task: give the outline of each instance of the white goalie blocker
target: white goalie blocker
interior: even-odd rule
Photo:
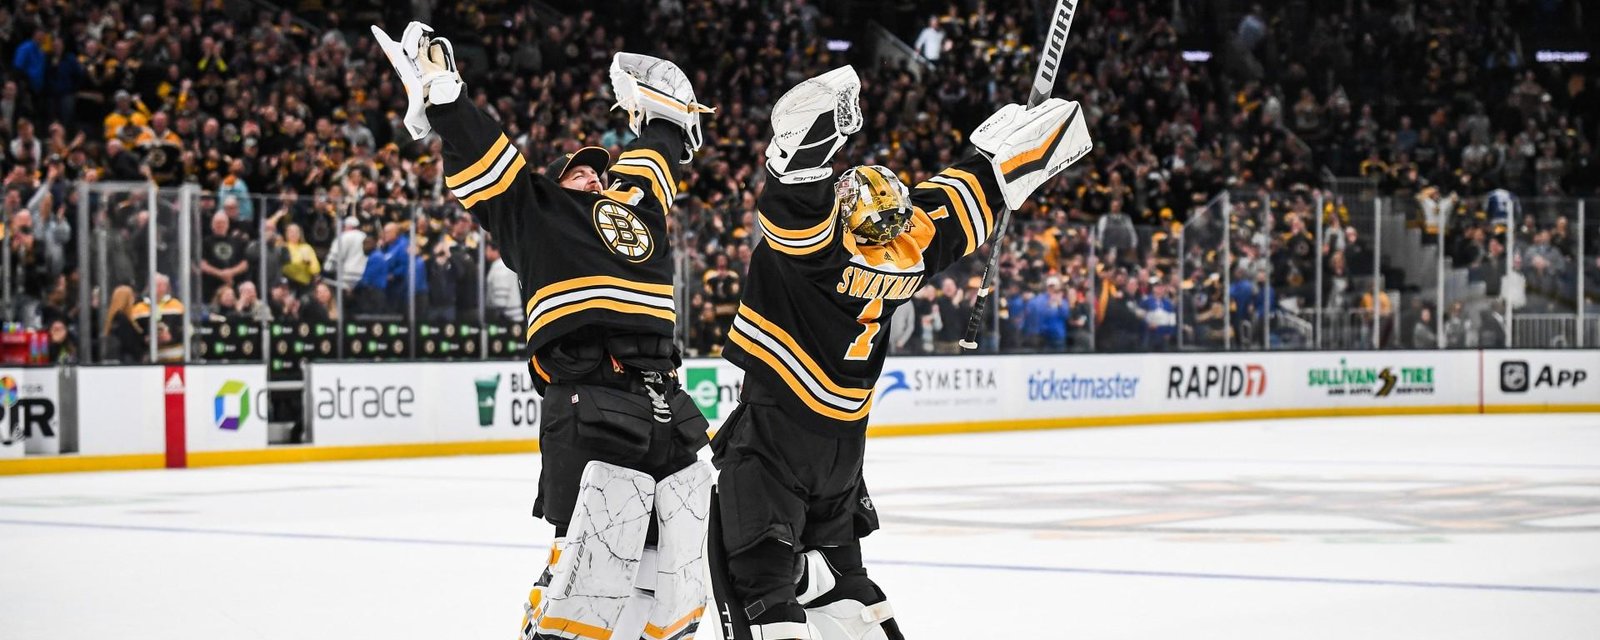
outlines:
[[[656,484],[649,474],[595,461],[585,466],[578,502],[564,543],[551,568],[551,578],[523,630],[523,640],[558,638],[576,639],[610,638],[618,640],[673,640],[694,636],[703,613],[708,589],[701,564],[707,529],[712,473],[709,463],[699,460]],[[654,548],[645,546],[651,517],[658,525],[658,543]]]
[[[1079,103],[1052,98],[1030,108],[1014,103],[1005,106],[982,123],[972,134],[971,141],[991,162],[1007,206],[1016,210],[1035,191],[1047,181],[1086,155],[1094,147]]]
[[[858,101],[860,80],[853,68],[847,65],[801,82],[778,99],[772,108],[773,139],[765,151],[768,169],[783,182],[790,184],[816,181],[829,177],[832,172],[829,164],[833,156],[846,141],[848,136],[860,130],[863,120]]]
[[[647,55],[619,52],[613,58],[609,73],[616,99],[615,108],[623,109],[628,115],[630,128],[636,135],[640,133],[644,125],[657,119],[665,119],[682,129],[686,136],[685,153],[677,159],[682,165],[690,162],[694,153],[702,146],[703,139],[700,121],[700,113],[714,113],[714,109],[697,102],[692,84],[679,67],[669,61]]]

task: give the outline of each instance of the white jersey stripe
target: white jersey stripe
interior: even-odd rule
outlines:
[[[460,187],[452,191],[459,200],[465,200],[474,193],[498,182],[507,168],[518,154],[516,147],[508,144],[492,166],[482,175],[464,184]]]
[[[851,412],[861,409],[870,399],[870,395],[860,400],[854,400],[837,395],[825,389],[798,360],[792,353],[774,338],[742,317],[736,317],[733,324],[734,329],[776,355],[786,366],[790,373],[796,376],[816,398],[843,411]]]

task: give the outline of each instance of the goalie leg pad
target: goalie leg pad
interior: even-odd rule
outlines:
[[[1017,209],[1035,191],[1047,181],[1087,154],[1093,145],[1081,107],[1078,103],[1052,98],[1032,108],[1025,108],[1017,104],[1007,105],[990,117],[975,130],[971,137],[973,144],[989,158],[1009,209]]]
[[[710,463],[697,461],[659,482],[655,489],[655,516],[658,522],[659,540],[657,547],[654,603],[644,630],[645,637],[651,640],[670,640],[694,636],[705,608],[706,594],[710,592],[704,567],[706,537],[711,497],[712,473]]]
[[[608,636],[615,630],[634,597],[644,557],[656,483],[649,474],[593,460],[585,468],[580,485],[578,503],[568,528],[566,545],[555,562],[550,583],[543,596],[543,610],[535,612],[535,632],[539,638],[569,638],[592,637],[601,632]]]
[[[882,590],[868,576],[862,562],[859,544],[852,544],[808,550],[805,554],[805,573],[799,585],[800,599],[806,606],[807,620],[818,630],[817,640],[904,640],[892,616],[893,610]]]

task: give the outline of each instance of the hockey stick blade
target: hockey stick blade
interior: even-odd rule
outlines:
[[[1053,12],[1050,30],[1028,100],[1028,107],[1036,106],[1050,97],[1060,68],[1066,41],[1080,0],[1057,0]],[[989,241],[990,254],[985,267],[980,288],[973,304],[964,338],[958,343],[962,349],[971,350],[978,348],[977,340],[982,328],[983,318],[989,298],[993,292],[1000,251],[1000,243],[1005,237],[1009,224],[1011,211],[1006,207]]]

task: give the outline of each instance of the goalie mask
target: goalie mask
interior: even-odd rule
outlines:
[[[845,229],[866,243],[877,245],[887,244],[911,227],[912,207],[907,188],[894,173],[884,167],[876,165],[856,166],[843,174],[836,184],[836,210]]]

